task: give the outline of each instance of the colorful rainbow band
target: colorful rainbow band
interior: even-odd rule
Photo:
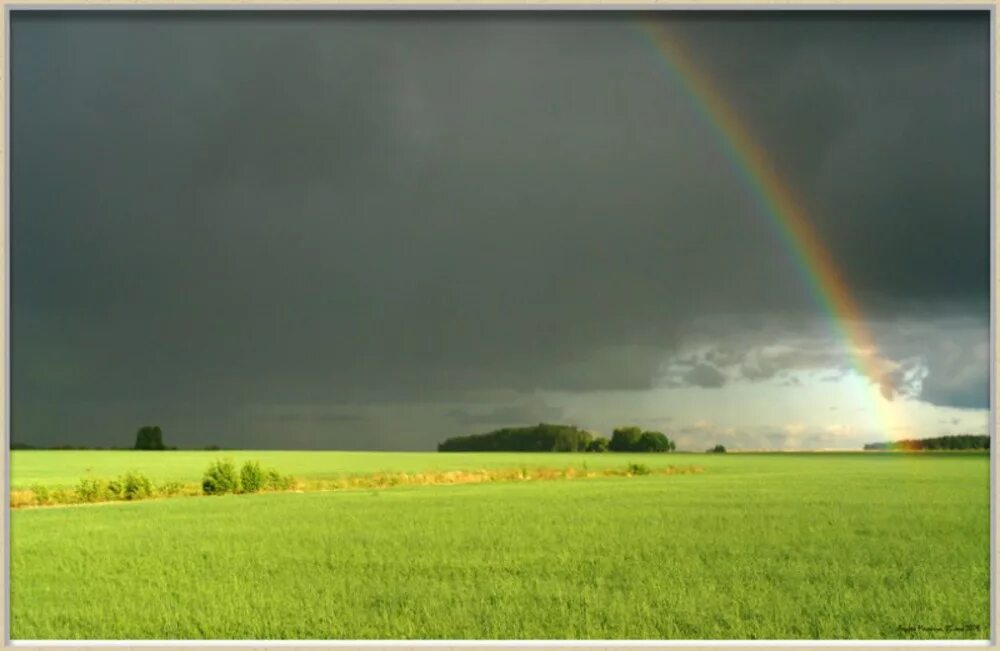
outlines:
[[[762,146],[752,137],[744,122],[725,100],[707,75],[699,69],[679,38],[662,22],[644,19],[639,24],[641,30],[658,51],[669,75],[688,95],[717,139],[726,155],[743,178],[785,246],[815,301],[828,316],[834,334],[846,344],[855,371],[881,386],[885,381],[886,369],[859,307],[834,259],[822,242],[790,188],[783,182]],[[878,392],[872,392],[877,417],[886,431],[881,435],[902,438],[909,431],[888,399],[880,398]]]

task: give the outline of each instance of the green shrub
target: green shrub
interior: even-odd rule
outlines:
[[[151,481],[143,474],[131,471],[123,475],[119,480],[121,498],[127,500],[135,500],[149,498],[153,493],[153,486]]]
[[[265,475],[258,462],[254,461],[246,461],[241,469],[240,476],[241,485],[244,492],[253,493],[260,491],[265,485]]]
[[[51,496],[49,491],[46,487],[39,484],[35,484],[31,486],[31,491],[33,492],[35,501],[38,504],[47,504],[51,501]]]
[[[205,472],[202,483],[203,492],[208,495],[216,494],[235,493],[239,492],[239,477],[232,461],[228,460],[216,460]]]
[[[707,452],[714,453],[726,453],[726,449],[723,445],[719,444],[717,444]]]
[[[628,474],[633,475],[647,475],[651,473],[651,469],[647,465],[635,463],[629,463],[627,470]]]
[[[149,498],[155,494],[155,489],[150,479],[141,473],[131,471],[115,479],[108,481],[100,479],[85,478],[80,480],[75,489],[76,502],[96,502],[110,500],[137,500]],[[64,497],[68,499],[68,494]]]
[[[73,502],[73,494],[64,489],[61,488],[53,490],[50,494],[50,501],[54,504],[68,504]]]
[[[108,491],[107,482],[97,479],[89,479],[85,478],[80,480],[75,489],[77,499],[81,502],[95,502],[104,500],[109,498]]]
[[[288,490],[294,484],[294,479],[290,476],[283,476],[275,469],[268,469],[266,476],[266,488],[273,490]]]
[[[159,493],[164,496],[173,496],[179,494],[183,489],[183,484],[175,481],[165,483],[159,487]]]
[[[216,460],[205,472],[202,483],[202,489],[205,494],[215,494],[236,493],[240,490],[238,473],[233,462],[228,460]]]
[[[107,499],[121,499],[123,492],[123,486],[120,478],[111,480],[107,483],[106,490]]]

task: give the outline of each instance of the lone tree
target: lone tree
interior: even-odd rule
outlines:
[[[726,453],[726,447],[721,444],[717,444],[712,448],[707,451],[710,453]]]
[[[161,428],[158,426],[143,426],[138,430],[135,445],[135,449],[140,450],[165,450],[166,448],[163,442]]]

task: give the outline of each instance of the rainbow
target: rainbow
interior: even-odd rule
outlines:
[[[745,124],[704,72],[700,70],[680,40],[664,23],[640,18],[639,28],[658,51],[668,73],[686,92],[718,140],[724,153],[743,178],[785,246],[804,280],[809,292],[827,316],[835,336],[844,342],[856,372],[879,385],[883,383],[887,370],[859,307],[834,259],[821,241],[807,217],[802,204],[779,175],[764,149],[753,137]],[[890,399],[881,398],[873,391],[873,408],[887,436],[904,439],[908,429]]]

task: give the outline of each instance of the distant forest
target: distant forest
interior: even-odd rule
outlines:
[[[939,437],[922,439],[910,439],[891,442],[871,443],[864,445],[864,450],[903,451],[936,450],[990,450],[990,437],[986,435],[951,435]]]
[[[482,434],[455,437],[447,439],[438,445],[438,451],[514,451],[537,452],[560,451],[584,451],[594,438],[590,433],[573,426],[541,423],[535,426],[516,428],[505,428]]]
[[[640,452],[670,452],[676,449],[674,442],[660,432],[644,431],[637,427],[624,427],[616,429],[610,439],[598,436],[574,426],[542,423],[532,426],[513,428],[505,428],[482,434],[455,437],[447,439],[438,445],[438,452],[475,451],[538,452],[596,452],[617,451]]]

